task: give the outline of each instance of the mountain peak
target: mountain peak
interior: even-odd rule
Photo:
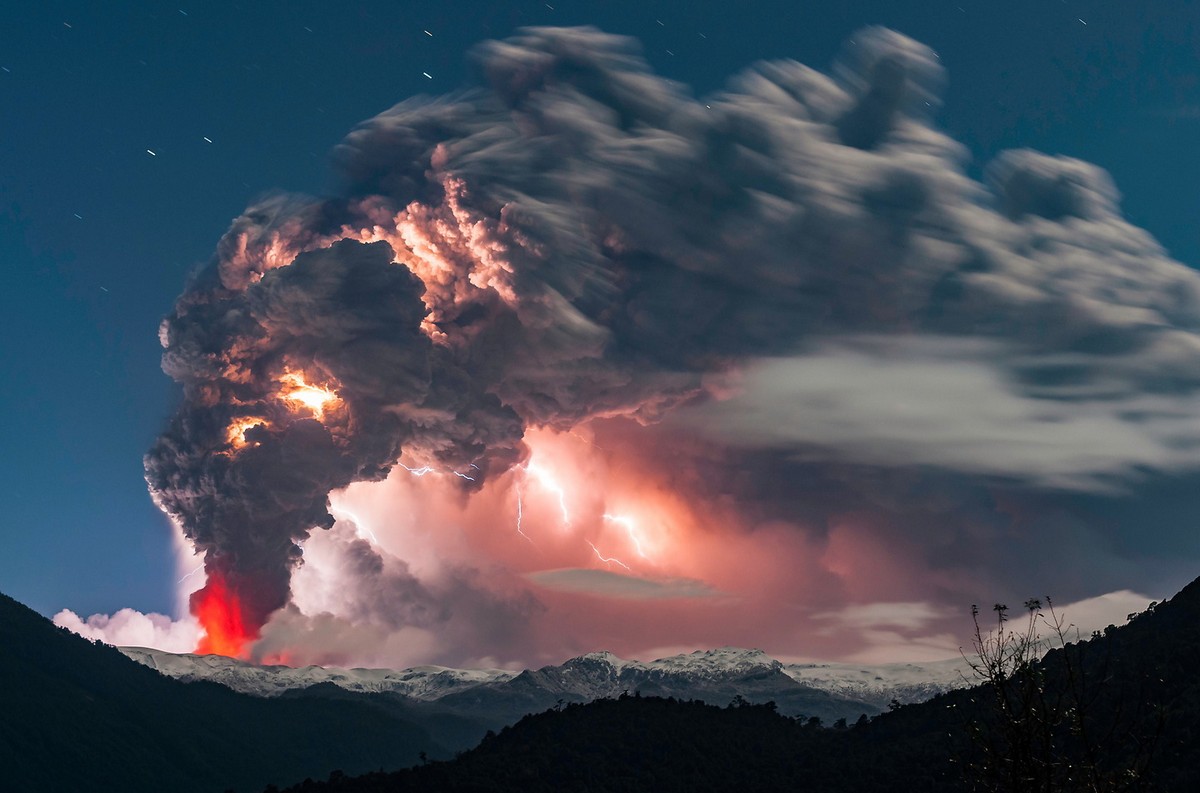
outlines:
[[[781,670],[783,665],[760,649],[750,649],[727,646],[708,650],[697,650],[690,653],[667,657],[653,661],[648,665],[666,671],[685,671],[695,674],[743,674],[760,668],[764,671]]]
[[[629,662],[621,658],[610,651],[597,651],[587,653],[568,660],[564,665],[571,664],[577,662],[606,664],[618,670],[626,666]]]

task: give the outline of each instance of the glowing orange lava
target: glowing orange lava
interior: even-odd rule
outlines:
[[[257,638],[256,633],[246,628],[242,607],[237,596],[220,577],[210,571],[206,585],[191,596],[190,608],[205,630],[205,636],[200,640],[196,649],[196,654],[215,654],[238,658],[246,658],[246,646]]]
[[[322,420],[326,410],[340,401],[335,391],[328,388],[308,383],[300,373],[292,372],[287,372],[279,380],[284,387],[281,393],[282,399],[295,409],[301,407],[310,411],[316,419]]]

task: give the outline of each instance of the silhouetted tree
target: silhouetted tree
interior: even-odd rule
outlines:
[[[1129,691],[1104,689],[1113,684],[1105,659],[1088,659],[1085,641],[1069,641],[1070,626],[1048,598],[1025,601],[1026,619],[1018,630],[1010,626],[1008,605],[997,603],[992,607],[996,621],[994,631],[985,632],[979,621],[979,607],[972,605],[974,656],[964,656],[980,689],[985,708],[971,716],[967,728],[979,753],[971,765],[977,789],[1018,793],[1048,793],[1062,791],[1110,792],[1142,790],[1155,741],[1129,729],[1142,719],[1128,719]]]

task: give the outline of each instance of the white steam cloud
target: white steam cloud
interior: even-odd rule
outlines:
[[[130,608],[124,608],[111,615],[93,614],[85,620],[71,610],[64,609],[53,616],[54,624],[94,641],[99,641],[116,646],[146,647],[177,653],[188,653],[194,650],[203,632],[196,620],[190,617],[174,620],[166,615],[155,613],[142,613]]]

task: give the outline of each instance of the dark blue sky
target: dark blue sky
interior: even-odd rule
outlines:
[[[867,23],[891,26],[937,49],[950,75],[940,122],[974,153],[973,172],[1001,149],[1026,146],[1092,161],[1113,173],[1131,220],[1156,235],[1178,260],[1200,263],[1200,156],[1195,149],[1200,127],[1200,15],[1185,2],[1142,4],[1072,0],[938,0],[819,3],[637,2],[264,2],[187,4],[173,3],[11,2],[0,11],[0,264],[2,271],[4,520],[0,527],[0,589],[48,614],[66,606],[84,614],[133,606],[145,611],[172,609],[174,575],[167,525],[146,496],[141,458],[176,403],[176,388],[159,369],[158,323],[192,271],[208,259],[221,232],[252,198],[271,189],[319,192],[327,185],[326,154],[352,126],[413,93],[448,91],[469,80],[463,55],[475,41],[509,35],[517,26],[590,24],[640,38],[654,67],[704,93],[755,59],[790,57],[824,70],[847,36]]]

